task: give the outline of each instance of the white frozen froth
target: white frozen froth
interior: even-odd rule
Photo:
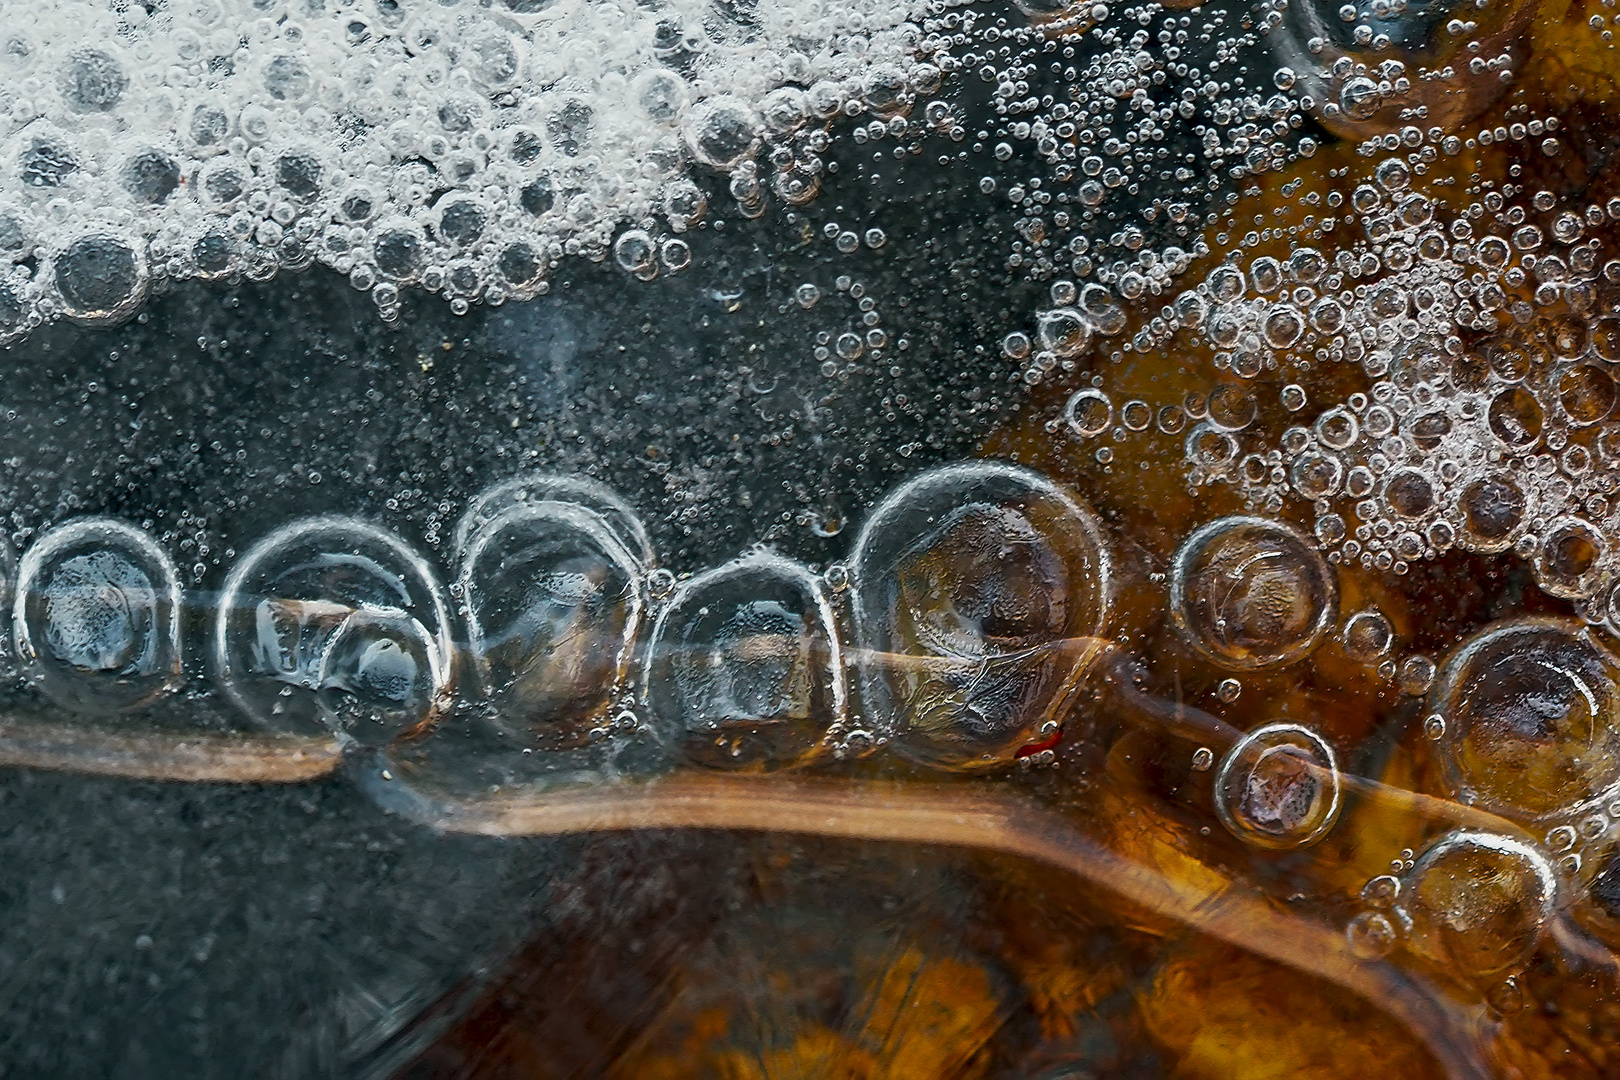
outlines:
[[[403,285],[439,291],[459,307],[544,292],[546,273],[565,254],[605,258],[619,229],[631,223],[656,234],[688,229],[706,210],[694,176],[733,172],[732,191],[746,207],[768,172],[755,165],[763,150],[787,151],[786,194],[814,193],[822,163],[804,143],[804,125],[849,110],[890,114],[939,78],[917,55],[920,34],[905,4],[803,0],[753,4],[691,0],[501,0],[484,6],[455,0],[174,0],[154,8],[76,0],[0,0],[0,80],[9,90],[0,112],[0,344],[55,316],[100,323],[128,316],[152,288],[188,278],[265,277],[317,261],[348,275],[390,315]],[[649,269],[680,270],[680,246]]]

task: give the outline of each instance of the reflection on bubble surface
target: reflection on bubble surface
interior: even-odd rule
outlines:
[[[1441,838],[1418,858],[1403,889],[1404,907],[1411,920],[1412,947],[1427,958],[1472,979],[1486,981],[1521,968],[1532,953],[1552,918],[1557,898],[1557,883],[1545,857],[1529,846],[1503,836],[1461,832]]]
[[[1616,684],[1613,658],[1581,627],[1558,621],[1520,619],[1489,629],[1466,642],[1448,659],[1429,699],[1430,709],[1445,718],[1446,737],[1438,744],[1453,782],[1464,797],[1511,816],[1535,816],[1574,806],[1604,793],[1620,779],[1620,731],[1616,727]]]
[[[466,611],[470,651],[484,691],[496,706],[497,723],[544,745],[572,745],[582,741],[616,692],[628,665],[641,620],[644,568],[606,518],[578,504],[543,498],[513,503],[472,529],[461,557],[460,585]],[[475,504],[468,518],[480,518],[498,497]]]

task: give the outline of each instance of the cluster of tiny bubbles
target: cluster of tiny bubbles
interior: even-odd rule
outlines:
[[[816,308],[826,296],[840,301],[835,310],[849,312],[848,317],[831,327],[814,332],[811,356],[823,376],[830,378],[855,371],[860,364],[879,365],[891,356],[893,351],[906,352],[910,347],[910,340],[903,335],[893,340],[883,324],[884,313],[878,298],[865,282],[847,274],[840,274],[833,280],[833,290],[829,293],[813,282],[802,283],[793,289],[790,300],[785,300],[778,309],[785,312],[791,302],[804,310]],[[823,312],[836,317],[835,311],[830,304]],[[891,374],[900,374],[896,368]]]
[[[73,0],[5,1],[0,12],[0,76],[13,91],[0,115],[0,343],[56,316],[94,324],[126,319],[154,289],[185,279],[262,278],[318,262],[345,274],[391,316],[406,286],[440,293],[458,310],[544,293],[551,269],[567,254],[614,261],[639,279],[680,271],[693,257],[683,233],[706,222],[710,177],[723,179],[743,216],[758,216],[768,194],[794,206],[815,197],[832,120],[867,114],[902,128],[916,100],[939,90],[942,74],[911,9],[865,0],[833,9],[809,2],[746,10],[702,0],[606,5],[577,0],[402,5],[369,0],[183,0],[154,6]],[[864,243],[882,246],[883,230],[872,227]]]
[[[1370,879],[1361,891],[1362,910],[1348,922],[1347,934],[1352,951],[1364,959],[1380,959],[1402,945],[1415,957],[1488,990],[1488,1001],[1500,1011],[1511,1011],[1517,996],[1513,976],[1524,968],[1553,919],[1560,894],[1557,874],[1545,855],[1533,845],[1500,834],[1462,830],[1441,835],[1420,854],[1405,850],[1390,874]]]
[[[1294,422],[1280,433],[1210,417],[1186,443],[1191,482],[1225,481],[1240,486],[1250,504],[1276,511],[1291,497],[1316,508],[1315,537],[1336,558],[1395,572],[1454,547],[1486,552],[1512,549],[1530,561],[1538,582],[1549,595],[1579,601],[1591,622],[1613,618],[1606,587],[1616,575],[1612,470],[1604,468],[1620,450],[1613,414],[1617,391],[1610,367],[1620,357],[1609,275],[1620,276],[1620,262],[1599,267],[1597,246],[1581,239],[1588,227],[1620,215],[1620,206],[1553,213],[1558,202],[1545,191],[1531,201],[1549,217],[1546,233],[1493,190],[1442,228],[1425,196],[1404,196],[1406,173],[1379,166],[1376,183],[1358,187],[1350,201],[1367,226],[1368,244],[1339,249],[1331,263],[1314,248],[1298,248],[1286,266],[1269,257],[1225,262],[1169,306],[1175,322],[1206,339],[1216,367],[1246,379],[1280,368],[1355,360],[1371,380],[1369,390],[1311,410],[1301,390],[1282,394]],[[1487,234],[1472,222],[1494,211],[1508,236]],[[1507,299],[1505,289],[1523,286],[1538,278],[1534,302]]]

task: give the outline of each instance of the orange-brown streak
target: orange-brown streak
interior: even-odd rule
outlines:
[[[342,753],[335,739],[213,733],[117,733],[90,726],[55,725],[0,718],[0,765],[145,780],[229,783],[299,783],[329,775],[341,765]]]
[[[1444,999],[1435,988],[1387,963],[1361,961],[1352,955],[1343,933],[1232,892],[1207,896],[1130,862],[1079,833],[1059,816],[1023,800],[874,782],[829,783],[734,777],[684,777],[590,789],[551,790],[544,794],[439,803],[438,825],[447,831],[497,836],[550,835],[635,829],[692,828],[791,832],[854,839],[949,845],[1018,855],[1061,868],[1160,914],[1265,957],[1312,974],[1368,998],[1407,1024],[1453,1078],[1488,1077],[1476,1015]]]

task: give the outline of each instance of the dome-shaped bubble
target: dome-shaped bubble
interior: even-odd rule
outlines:
[[[634,100],[653,122],[663,125],[671,125],[679,123],[690,96],[690,90],[684,79],[674,72],[664,68],[655,68],[642,73],[632,85],[631,92]]]
[[[1542,589],[1551,595],[1566,599],[1579,599],[1593,595],[1601,584],[1603,563],[1607,550],[1607,542],[1594,526],[1581,518],[1565,517],[1550,524],[1536,552],[1533,563],[1537,579]]]
[[[1065,359],[1077,357],[1089,347],[1092,337],[1092,327],[1088,319],[1072,306],[1041,312],[1037,325],[1037,340],[1041,348]]]
[[[401,223],[384,225],[378,229],[372,247],[373,260],[381,273],[387,277],[402,281],[413,278],[423,267],[426,257],[426,243],[417,230],[412,226]]]
[[[1247,289],[1247,282],[1241,268],[1228,263],[1217,267],[1210,271],[1206,279],[1210,294],[1217,303],[1228,303],[1242,297]]]
[[[488,218],[488,212],[478,200],[467,198],[446,199],[439,209],[439,235],[448,242],[459,247],[465,247],[473,244],[483,236]]]
[[[120,184],[139,204],[156,205],[166,200],[179,186],[181,175],[179,163],[168,154],[158,149],[149,148],[138,151],[125,161],[120,173]]]
[[[1620,730],[1616,726],[1616,670],[1613,658],[1598,646],[1584,626],[1564,620],[1524,618],[1492,626],[1465,641],[1447,659],[1429,693],[1427,710],[1442,717],[1445,732],[1436,745],[1452,787],[1462,799],[1508,816],[1530,819],[1581,803],[1604,792],[1620,780]]]
[[[555,196],[550,177],[543,175],[530,181],[522,187],[519,193],[518,201],[523,210],[532,216],[539,217],[552,210],[555,204]]]
[[[1459,537],[1467,547],[1486,552],[1503,550],[1511,544],[1513,536],[1521,523],[1526,509],[1526,495],[1510,475],[1503,473],[1484,476],[1468,484],[1458,498],[1458,508],[1462,517],[1463,529]]]
[[[694,577],[680,586],[654,626],[645,666],[645,699],[689,759],[712,767],[766,771],[796,765],[814,758],[842,728],[845,708],[844,670],[831,610],[817,577],[799,563],[772,554],[759,552]]]
[[[310,734],[329,729],[367,745],[428,726],[448,705],[452,683],[452,647],[448,618],[438,582],[427,563],[393,534],[351,517],[319,516],[285,526],[260,539],[233,568],[221,590],[212,646],[215,674],[225,692],[253,721],[270,730]]]
[[[1401,884],[1402,909],[1410,920],[1410,949],[1450,973],[1478,983],[1488,983],[1521,969],[1532,955],[1555,910],[1558,882],[1544,855],[1520,841],[1493,833],[1458,831],[1440,838],[1419,856]]]
[[[322,651],[316,676],[317,698],[323,720],[334,731],[361,745],[380,747],[428,730],[448,703],[440,645],[417,618],[398,610],[359,608],[341,622]]]
[[[703,217],[707,210],[707,199],[701,190],[689,180],[681,179],[669,183],[666,187],[663,200],[662,209],[672,229],[677,232],[682,232],[696,225]]]
[[[496,268],[509,285],[518,290],[527,289],[535,284],[545,273],[546,266],[532,246],[523,242],[515,242],[504,247],[497,258]]]
[[[1617,396],[1614,380],[1605,370],[1593,365],[1576,365],[1566,370],[1558,380],[1559,400],[1567,417],[1576,426],[1587,426],[1603,420],[1612,412]]]
[[[1389,475],[1384,484],[1384,496],[1390,508],[1397,516],[1405,518],[1419,518],[1433,510],[1436,504],[1434,484],[1428,475],[1417,469],[1408,468],[1395,471]]]
[[[1488,424],[1491,431],[1510,448],[1519,449],[1528,447],[1540,437],[1543,424],[1543,409],[1532,392],[1521,385],[1500,390],[1490,402],[1488,413]]]
[[[1350,656],[1365,662],[1373,662],[1387,654],[1394,642],[1394,631],[1387,617],[1376,609],[1367,609],[1354,614],[1346,621],[1341,635],[1345,650]]]
[[[689,113],[685,126],[686,141],[697,161],[716,170],[729,170],[751,154],[756,146],[760,124],[758,116],[742,100],[732,97],[719,97],[704,101]]]
[[[204,204],[215,211],[231,209],[247,192],[249,179],[241,164],[233,158],[217,158],[206,166],[194,179],[195,189]]]
[[[204,101],[194,105],[181,127],[184,139],[189,143],[190,147],[201,155],[216,153],[223,149],[231,130],[230,114],[217,103]]]
[[[852,560],[852,601],[866,720],[894,738],[901,752],[918,760],[950,767],[987,767],[1009,762],[1024,746],[1049,740],[1096,652],[1109,617],[1113,586],[1110,559],[1093,513],[1061,487],[1031,471],[1001,463],[983,462],[943,467],[918,476],[892,493],[875,509],[859,535]]]
[[[276,101],[296,102],[305,98],[313,86],[313,77],[306,63],[300,57],[288,54],[280,54],[270,58],[264,66],[262,73],[262,84],[265,91]]]
[[[237,243],[222,231],[210,231],[195,241],[191,249],[191,259],[195,275],[204,280],[213,280],[226,276],[234,269],[237,252]]]
[[[1305,328],[1305,318],[1298,308],[1288,303],[1279,303],[1274,305],[1267,311],[1262,324],[1263,334],[1266,344],[1273,349],[1287,349],[1295,345],[1303,335]]]
[[[809,104],[805,92],[798,87],[781,87],[767,95],[761,104],[761,115],[767,130],[776,135],[788,134],[796,130],[805,123],[809,116]]]
[[[1219,430],[1232,432],[1244,430],[1253,423],[1257,415],[1258,405],[1252,393],[1244,386],[1236,384],[1221,384],[1212,389],[1206,403],[1206,413],[1209,424]]]
[[[1246,734],[1225,756],[1216,775],[1214,785],[1215,808],[1222,823],[1235,836],[1252,846],[1265,849],[1289,849],[1307,846],[1321,839],[1336,822],[1341,804],[1341,785],[1332,748],[1319,736],[1303,726],[1275,723]]]
[[[22,185],[31,188],[59,188],[67,178],[80,170],[79,158],[71,144],[63,137],[50,133],[33,133],[24,140],[17,157],[17,169]]]
[[[1113,417],[1113,405],[1105,393],[1093,388],[1079,390],[1069,398],[1064,409],[1064,422],[1075,436],[1082,438],[1096,437],[1108,429]]]
[[[54,281],[68,318],[88,325],[114,324],[130,318],[145,298],[148,286],[148,274],[143,245],[113,234],[94,233],[72,240],[52,260]]]
[[[630,229],[621,234],[615,241],[613,248],[614,261],[619,267],[639,280],[647,281],[656,276],[658,268],[657,251],[653,238],[643,229]]]
[[[458,526],[459,577],[472,661],[483,693],[494,704],[494,721],[502,729],[552,750],[582,744],[623,682],[642,618],[644,581],[649,561],[644,532],[631,511],[618,499],[591,482],[537,476],[508,482],[475,499]]]
[[[478,83],[494,92],[504,90],[516,84],[522,70],[523,58],[513,37],[496,25],[472,32],[463,38],[460,61]]]
[[[129,87],[129,77],[119,59],[104,49],[85,45],[71,50],[59,73],[59,89],[68,107],[77,113],[109,112],[116,107]]]
[[[337,203],[337,215],[339,220],[355,225],[365,224],[376,215],[383,202],[382,197],[367,184],[354,184],[344,189]]]
[[[1308,451],[1296,458],[1291,465],[1289,473],[1291,484],[1302,497],[1312,500],[1330,498],[1338,492],[1343,481],[1345,470],[1342,460],[1338,456]]]
[[[1313,650],[1336,617],[1338,583],[1318,549],[1289,524],[1242,516],[1219,519],[1199,528],[1183,544],[1172,561],[1170,589],[1170,614],[1175,627],[1194,649],[1221,666],[1239,670],[1262,668],[1294,662]]]
[[[1444,412],[1429,412],[1416,417],[1405,429],[1418,449],[1426,452],[1436,450],[1453,426],[1451,420]]]
[[[112,518],[92,518],[75,521],[46,532],[26,551],[19,566],[13,608],[13,632],[17,653],[29,681],[63,708],[88,713],[124,711],[146,705],[179,685],[181,674],[181,594],[176,571],[167,554],[144,531]]]

